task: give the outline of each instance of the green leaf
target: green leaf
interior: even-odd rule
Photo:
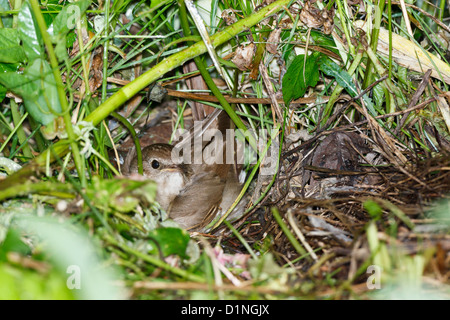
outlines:
[[[66,41],[65,36],[62,40],[62,41],[57,42],[57,43],[54,49],[55,53],[59,62],[64,61],[68,58],[68,55],[66,47]]]
[[[113,280],[118,278],[111,268],[107,268],[102,262],[98,255],[98,248],[96,248],[91,240],[91,236],[85,230],[72,225],[65,221],[61,222],[61,216],[57,219],[47,217],[25,216],[26,215],[14,218],[14,222],[18,230],[30,236],[32,234],[39,243],[35,243],[47,254],[52,265],[56,266],[57,270],[66,276],[66,287],[69,287],[75,296],[81,299],[118,299],[122,298],[122,294],[117,286],[113,284]]]
[[[339,85],[346,89],[351,96],[357,96],[357,92],[356,87],[353,82],[353,80],[349,73],[329,58],[324,56],[321,62],[321,70],[326,74],[331,77],[335,78]]]
[[[55,270],[51,270],[50,272],[42,272],[15,265],[4,263],[0,265],[0,283],[2,284],[0,287],[0,300],[73,300],[74,298],[75,291],[68,288],[66,283],[67,275],[64,274]]]
[[[24,62],[26,58],[24,51],[21,45],[20,46],[20,41],[17,29],[5,28],[0,28],[0,62],[7,63],[11,63]]]
[[[336,46],[334,39],[330,35],[326,35],[322,32],[311,30],[311,38],[314,40],[314,44],[327,49],[339,55],[339,51]]]
[[[1,21],[2,20],[4,28],[11,28],[12,26],[12,21],[13,19],[11,15],[6,16],[6,15],[4,16],[0,16]],[[10,5],[9,0],[0,0],[0,12],[12,10]]]
[[[0,74],[6,72],[15,72],[19,71],[19,70],[22,65],[21,63],[0,63]]]
[[[23,48],[27,57],[30,61],[40,57],[44,53],[42,36],[41,35],[37,23],[32,14],[30,6],[28,2],[24,2],[19,12],[18,17],[18,25],[19,37],[22,42]]]
[[[377,109],[380,109],[382,106],[385,100],[384,88],[383,87],[381,84],[377,84],[377,85],[373,87],[373,95],[375,104]]]
[[[6,96],[7,91],[5,87],[1,85],[0,86],[0,102],[2,102]]]
[[[399,78],[401,81],[402,82],[406,84],[410,84],[410,82],[407,77],[408,71],[409,70],[405,67],[400,66],[399,65],[397,74]]]
[[[23,255],[27,255],[31,254],[31,250],[22,240],[19,233],[15,229],[9,228],[5,238],[1,244],[0,249],[0,261],[7,261],[7,256],[8,252],[14,252],[19,253]]]
[[[94,206],[104,209],[105,210],[109,208],[122,212],[129,212],[135,209],[138,204],[142,201],[149,203],[153,203],[156,195],[156,185],[152,180],[139,181],[124,179],[100,179],[97,177],[93,177],[92,184],[87,187],[86,194],[92,199],[96,199]]]
[[[321,56],[320,52],[315,52],[309,56],[307,56],[305,60],[305,55],[299,55],[294,58],[282,80],[282,88],[283,98],[287,106],[292,100],[302,97],[305,94],[306,90],[309,86],[314,87],[317,83],[319,79],[319,69],[318,62]]]
[[[55,80],[50,66],[46,60],[36,59],[33,63],[26,68],[23,74],[11,72],[0,73],[0,84],[22,97],[27,111],[37,122],[46,125],[53,121],[61,112],[61,108],[58,96]]]
[[[334,78],[340,86],[344,88],[352,97],[358,96],[358,92],[352,78],[349,73],[329,58],[326,56],[322,56],[320,63],[319,61],[321,71],[322,71],[329,76]],[[366,95],[363,96],[363,99],[369,112],[374,116],[379,115],[376,111],[373,103],[371,99]]]
[[[76,24],[80,19],[82,15],[87,9],[91,5],[91,0],[81,0],[70,4],[62,8],[59,13],[48,28],[48,32],[51,37],[53,42],[57,43],[66,36],[69,31],[73,30],[76,26]]]
[[[76,24],[80,19],[82,15],[87,9],[91,5],[91,0],[81,0],[70,4],[62,8],[51,24],[48,28],[47,31],[51,37],[52,42],[56,44],[55,53],[59,61],[64,61],[67,57],[67,41],[66,37],[68,33],[76,27]]]
[[[370,200],[368,200],[363,203],[363,205],[364,209],[368,212],[371,217],[375,219],[380,219],[383,211],[379,204],[374,201]]]
[[[186,253],[187,246],[190,239],[189,234],[184,230],[177,228],[166,227],[168,228],[158,228],[153,230],[149,233],[149,237],[158,243],[163,255],[166,256],[173,254],[175,254],[183,258],[187,258]],[[149,242],[153,245],[155,243]]]

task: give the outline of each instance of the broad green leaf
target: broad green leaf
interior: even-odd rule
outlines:
[[[26,67],[23,74],[11,72],[0,73],[0,84],[23,98],[26,110],[37,122],[46,125],[53,121],[61,112],[61,108],[58,96],[56,85],[53,74],[47,61],[40,59],[35,59],[32,64]]]
[[[32,14],[30,6],[28,2],[24,2],[19,12],[18,17],[18,26],[19,36],[22,42],[23,48],[28,59],[30,61],[40,57],[44,53],[42,37],[37,24]]]
[[[67,275],[65,275],[52,269],[50,272],[41,272],[31,269],[5,263],[1,263],[0,266],[0,300],[71,300],[75,299],[76,291],[68,289],[66,282]]]
[[[356,87],[350,74],[346,71],[340,66],[327,57],[323,56],[321,63],[321,70],[326,74],[331,77],[335,78],[339,85],[346,89],[351,96],[356,96],[357,92]]]
[[[69,32],[76,27],[76,24],[80,19],[82,15],[87,9],[91,5],[91,0],[81,0],[70,4],[62,8],[58,15],[55,18],[47,30],[52,39],[52,42],[56,44],[55,53],[59,61],[64,61],[67,57],[67,42],[66,37],[68,32]]]
[[[54,50],[58,60],[59,61],[61,62],[66,60],[68,57],[67,49],[66,44],[66,38],[65,36],[62,40],[62,41],[57,42]]]
[[[352,97],[358,96],[358,92],[352,78],[348,72],[341,67],[326,56],[322,56],[320,63],[320,68],[323,72],[329,76],[334,78],[340,86],[344,88]],[[371,99],[365,94],[363,97],[364,102],[368,110],[373,116],[377,115],[374,105]]]
[[[69,31],[74,29],[81,16],[87,9],[91,5],[91,0],[80,0],[74,3],[71,3],[63,7],[59,13],[48,28],[48,32],[51,37],[52,35],[52,41],[55,43],[59,42]]]
[[[337,54],[339,54],[339,50],[337,48],[334,40],[330,35],[326,35],[322,32],[317,31],[315,30],[311,30],[311,37],[314,41],[314,44],[327,49]]]
[[[14,252],[19,253],[23,255],[27,255],[31,254],[31,250],[29,246],[28,246],[22,241],[21,236],[18,231],[12,228],[9,228],[6,235],[5,239],[1,242],[0,249],[0,262],[7,261],[7,254],[10,252]]]
[[[55,80],[49,64],[46,60],[36,59],[31,65],[26,68],[24,74],[30,82],[29,85],[24,85],[32,89],[21,96],[24,98],[25,107],[28,112],[35,120],[44,125],[48,124],[61,114],[61,106],[60,104]]]
[[[380,109],[382,106],[385,100],[384,88],[383,87],[381,84],[377,84],[377,85],[373,87],[373,96],[375,104],[377,109]]]
[[[1,85],[0,86],[0,101],[1,103],[6,96],[7,91],[5,87]]]
[[[14,222],[18,229],[28,235],[32,235],[40,243],[35,243],[46,253],[54,266],[56,266],[57,270],[66,276],[66,285],[77,298],[84,299],[118,299],[122,298],[122,294],[117,286],[111,282],[117,278],[116,274],[109,268],[104,265],[98,255],[98,250],[94,245],[89,234],[84,230],[61,220],[61,217],[55,219],[47,217],[26,216],[14,217]]]
[[[15,72],[19,71],[19,70],[22,66],[22,64],[20,63],[0,63],[0,74],[6,72],[10,72],[14,71]]]
[[[319,79],[319,69],[318,62],[321,55],[319,52],[315,52],[309,56],[307,56],[305,60],[305,55],[299,55],[294,58],[282,80],[282,88],[283,98],[286,104],[289,104],[293,100],[301,97],[305,94],[306,90],[309,86],[314,87],[317,83]]]
[[[24,62],[26,58],[23,48],[20,44],[20,40],[19,38],[17,29],[5,28],[0,28],[0,62],[5,63],[11,63]]]
[[[177,228],[166,227],[168,228],[158,228],[151,231],[148,236],[154,241],[158,243],[158,245],[161,250],[163,255],[166,256],[173,254],[175,254],[183,258],[186,258],[186,251],[187,247],[190,237],[188,233],[184,230]],[[149,242],[153,245],[155,243]]]
[[[0,18],[2,21],[4,28],[11,28],[12,26],[12,19],[13,21],[12,15],[7,15],[9,16],[4,15],[6,16],[0,16]],[[11,6],[10,5],[9,0],[0,0],[0,11],[7,11],[11,10]]]

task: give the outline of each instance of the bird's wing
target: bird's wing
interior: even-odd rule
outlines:
[[[168,211],[169,217],[178,223],[184,229],[196,230],[208,224],[216,215],[219,209],[225,184],[224,180],[212,172],[208,172],[200,175],[185,187],[171,204]]]

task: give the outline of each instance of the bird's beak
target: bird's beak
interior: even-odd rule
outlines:
[[[170,166],[166,167],[160,171],[169,172],[179,172],[180,170],[180,168],[176,166]]]

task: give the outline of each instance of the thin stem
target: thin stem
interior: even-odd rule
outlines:
[[[322,127],[327,122],[328,118],[331,114],[332,109],[334,104],[337,100],[338,99],[340,94],[344,88],[341,85],[337,84],[331,95],[329,100],[325,108],[323,118],[321,122]],[[360,64],[362,58],[363,52],[360,47],[357,48],[357,52],[352,64],[351,65],[348,70],[349,75],[352,76],[355,71]]]
[[[392,79],[392,35],[392,15],[391,0],[388,0],[388,20],[389,40],[389,63],[388,68],[389,76],[388,74],[389,79]]]
[[[15,127],[11,132],[0,148],[0,153],[1,153],[8,143],[9,141],[14,135],[20,127],[21,125],[28,115],[28,113],[25,113],[23,117],[16,123],[15,122]]]
[[[253,259],[257,260],[258,258],[255,253],[251,248],[247,241],[243,238],[241,234],[233,227],[231,223],[225,220],[224,219],[224,224],[229,228],[236,237],[244,246],[250,254],[251,255]]]
[[[304,255],[309,254],[297,240],[281,217],[278,211],[274,206],[271,210],[273,216],[284,233],[293,246],[300,255]],[[310,259],[310,255],[306,256]]]
[[[130,133],[135,144],[138,166],[138,173],[142,175],[143,174],[142,155],[139,139],[133,127],[126,118],[116,112],[113,112],[112,115],[114,117],[125,126]]]
[[[84,120],[90,121],[96,126],[113,111],[151,83],[158,79],[161,75],[166,73],[181,65],[187,61],[206,52],[206,47],[201,40],[192,46],[184,50],[174,54],[161,62],[121,89],[103,103],[92,113]],[[268,13],[273,14],[283,9],[291,0],[279,0],[261,9],[245,19],[241,20],[210,37],[214,48],[226,42],[241,32],[256,24],[266,17]]]
[[[103,46],[103,70],[102,89],[102,93],[101,100],[103,103],[106,99],[107,95],[107,82],[108,62],[109,40],[108,38],[104,43]],[[110,16],[109,12],[110,4],[110,0],[106,0],[104,6],[104,17],[105,21],[104,34],[106,38],[108,37],[109,27],[109,20]]]
[[[30,146],[28,144],[28,140],[29,140],[34,137],[37,137],[36,133],[37,134],[41,126],[42,125],[37,125],[39,126],[36,126],[31,134],[22,142],[20,146],[11,153],[9,157],[11,159],[13,159],[16,153],[20,151],[20,150],[26,146]],[[31,119],[30,117],[29,119]]]
[[[344,12],[343,4],[342,4],[341,0],[337,0],[336,2],[337,4],[339,15],[341,19],[341,25],[344,31],[344,33],[346,37],[350,53],[353,55],[355,55],[355,49],[351,42],[351,36],[349,30],[347,26],[347,14],[345,13]]]
[[[201,277],[179,268],[172,266],[161,260],[150,255],[145,254],[128,246],[125,244],[119,242],[110,235],[105,233],[104,239],[113,245],[118,247],[122,250],[139,258],[155,266],[163,269],[174,274],[191,281],[200,282],[205,282],[205,279]]]
[[[385,0],[379,0],[378,4],[375,8],[375,20],[374,25],[372,30],[370,47],[371,47],[373,51],[377,50],[379,32],[380,30],[382,17],[384,10],[385,4]],[[370,59],[367,63],[366,70],[362,87],[364,90],[372,82],[373,76],[373,64]]]
[[[37,0],[30,0],[31,7],[42,36],[46,48],[56,84],[60,104],[63,115],[63,118],[67,134],[70,141],[70,145],[73,153],[74,162],[83,187],[86,187],[86,180],[84,172],[84,167],[76,140],[76,136],[73,129],[69,112],[66,94],[62,80],[57,59],[53,47],[49,34],[47,32],[46,24]]]
[[[17,130],[17,136],[21,144],[24,144],[23,151],[23,155],[27,158],[32,158],[32,153],[29,144],[25,141],[27,141],[27,138],[24,129],[20,126]],[[20,120],[20,112],[17,103],[13,100],[15,99],[11,99],[10,102],[11,110],[14,124],[17,126],[17,124]]]
[[[215,84],[212,78],[200,56],[196,56],[194,60],[200,72],[208,87],[214,95],[235,124],[238,128],[245,132],[247,129],[245,125],[242,121],[237,115],[233,108],[227,101],[218,88]],[[191,35],[187,17],[187,12],[186,8],[184,4],[184,0],[179,0],[180,10],[180,17],[184,35],[189,36]],[[248,137],[250,145],[257,151],[256,143],[252,135],[245,135]]]

